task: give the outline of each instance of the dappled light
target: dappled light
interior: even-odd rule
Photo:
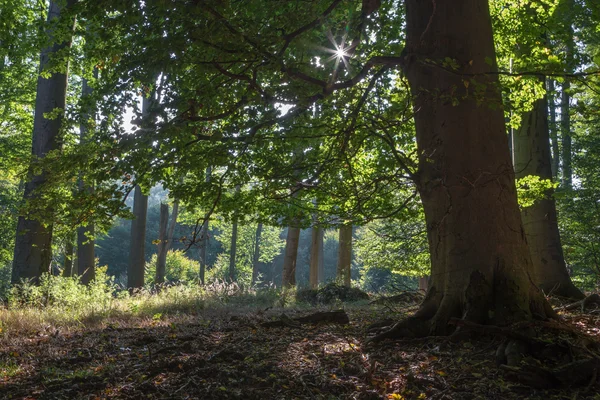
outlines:
[[[245,399],[354,400],[599,399],[600,378],[600,9],[597,0],[101,0],[0,0],[0,399]]]

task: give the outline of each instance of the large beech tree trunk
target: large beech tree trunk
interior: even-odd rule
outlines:
[[[66,104],[66,99],[68,63],[64,72],[52,72],[49,78],[44,78],[41,74],[38,76],[32,142],[32,154],[35,158],[42,159],[51,151],[59,149],[61,145],[59,133],[62,122],[62,112],[52,119],[47,119],[46,115],[58,111],[64,111]],[[36,219],[24,215],[19,217],[18,221],[13,260],[11,283],[18,283],[22,280],[30,280],[36,283],[42,274],[50,272],[51,259],[52,225],[46,225]],[[70,8],[75,4],[77,0],[68,0],[65,2],[50,1],[49,8],[46,33],[57,42],[41,51],[40,62],[40,72],[47,68],[51,55],[70,47],[71,38],[57,37],[54,28],[54,23],[60,18],[62,13]],[[49,171],[44,171],[39,175],[31,175],[25,186],[24,195],[24,200],[35,200],[38,195],[37,191],[44,185]],[[45,205],[43,210],[38,210],[44,217],[52,219],[53,210]],[[70,26],[75,21],[69,21]]]
[[[502,109],[491,24],[487,0],[406,0],[407,39],[403,66],[413,95],[419,159],[417,184],[424,206],[432,264],[431,285],[420,310],[410,319],[398,324],[379,338],[401,335],[449,334],[452,330],[448,324],[449,318],[456,317],[480,323],[501,325],[528,319],[555,315],[539,289],[532,284],[529,274],[532,264],[522,226]],[[448,58],[457,63],[458,69],[442,66]]]
[[[352,224],[341,226],[339,230],[338,264],[337,265],[337,280],[345,286],[350,288],[351,284],[351,268],[352,246]]]
[[[134,218],[131,225],[131,236],[127,286],[131,291],[144,287],[145,258],[145,239],[146,223],[148,203],[148,196],[143,194],[140,187],[136,185],[134,191],[134,203],[133,210]]]
[[[84,225],[77,228],[77,248],[78,270],[77,272],[80,277],[81,283],[86,284],[95,279],[95,227],[93,221],[89,221]],[[80,127],[80,139],[81,143],[85,143],[88,139],[88,130],[85,124],[90,117],[90,113],[85,113],[81,118],[85,121]],[[92,89],[88,84],[87,79],[83,79],[82,86],[82,97],[90,96]],[[79,183],[79,191],[93,191],[93,187],[85,183],[80,176]],[[97,69],[95,73],[97,76]]]
[[[530,274],[535,284],[546,293],[551,292],[557,295],[577,299],[581,299],[585,297],[583,293],[573,285],[567,271],[561,244],[557,221],[556,203],[552,197],[553,191],[546,192],[546,198],[538,200],[535,204],[522,210],[521,214],[524,230],[530,250],[533,264],[533,268]],[[523,115],[520,128],[515,132],[515,169],[516,177],[520,178],[532,175],[545,179],[552,179],[552,173],[547,112],[547,96],[535,101],[533,110]]]
[[[296,286],[296,268],[297,256],[300,233],[300,228],[298,227],[290,226],[287,233],[285,250],[283,266],[282,283],[283,288],[288,288]]]

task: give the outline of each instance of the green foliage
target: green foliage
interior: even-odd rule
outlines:
[[[8,304],[9,308],[31,307],[38,308],[50,307],[63,310],[68,313],[76,315],[90,312],[95,313],[108,312],[111,308],[114,293],[117,288],[112,279],[106,275],[106,267],[96,268],[96,279],[88,285],[80,285],[78,277],[65,277],[46,274],[41,277],[39,285],[34,285],[26,282],[12,286],[7,295]]]
[[[558,183],[554,183],[551,179],[543,179],[536,175],[529,175],[522,178],[518,179],[516,183],[519,206],[523,208],[531,207],[536,201],[549,198],[555,189],[558,187]]]
[[[195,261],[187,257],[183,251],[179,250],[171,250],[167,252],[166,263],[166,271],[165,278],[167,283],[192,282],[198,279],[199,264]],[[146,279],[149,285],[153,285],[156,277],[156,270],[157,254],[153,254],[152,257],[145,267]]]
[[[244,285],[250,285],[252,277],[253,260],[255,249],[256,239],[257,223],[245,224],[239,223],[236,250],[236,281]],[[219,232],[215,238],[221,245],[224,251],[218,255],[214,267],[209,270],[208,276],[208,280],[212,281],[216,279],[225,280],[228,278],[229,259],[230,255],[232,231],[233,225],[224,221],[223,219],[219,219],[215,225]],[[273,261],[276,256],[280,254],[285,245],[285,241],[280,238],[281,232],[281,228],[265,225],[263,225],[260,238],[259,261],[262,265],[269,264]],[[259,276],[257,281],[263,281],[264,277]]]

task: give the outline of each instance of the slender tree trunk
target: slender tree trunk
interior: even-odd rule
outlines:
[[[351,284],[351,270],[352,248],[352,224],[341,226],[339,230],[338,264],[337,267],[337,280],[345,286],[350,288]]]
[[[562,84],[561,103],[561,123],[562,149],[562,173],[561,186],[565,189],[572,189],[572,142],[570,112],[570,80],[566,77]],[[573,0],[565,0],[560,2],[559,6],[556,11],[561,10],[568,14],[566,18],[562,18],[567,33],[565,42],[566,52],[567,74],[573,72],[575,43],[574,42],[574,33],[571,25],[574,2]]]
[[[319,283],[321,283],[325,282],[325,278],[324,257],[324,241],[325,229],[321,228],[320,231],[318,240],[319,244],[318,259],[318,279]]]
[[[533,264],[533,268],[530,274],[535,284],[546,293],[551,292],[560,296],[579,299],[584,297],[583,293],[572,284],[567,270],[562,249],[558,227],[556,208],[552,190],[548,190],[545,198],[539,200],[533,205],[522,210],[521,215],[525,234],[528,242]],[[542,97],[535,102],[533,110],[523,115],[520,128],[515,133],[515,169],[517,178],[522,178],[528,176],[538,176],[542,179],[552,179],[552,175],[547,114],[547,97]]]
[[[80,275],[82,284],[87,284],[95,279],[95,227],[93,221],[89,221],[84,225],[77,228],[77,243],[78,275]],[[80,142],[85,143],[88,139],[88,130],[85,124],[90,117],[90,113],[85,113],[83,116],[84,123],[80,125]],[[87,79],[83,79],[82,86],[82,97],[90,96],[92,89],[88,84]],[[86,184],[80,176],[79,183],[79,190],[93,192],[93,187]],[[97,76],[97,69],[95,73]]]
[[[199,276],[201,284],[204,285],[205,283],[206,259],[206,253],[209,239],[208,235],[209,229],[208,223],[208,219],[204,221],[201,229],[200,241],[201,241],[199,250],[200,266]],[[209,166],[206,170],[206,183],[210,182],[211,176],[211,167]]]
[[[255,236],[254,249],[252,265],[252,286],[257,282],[259,272],[258,270],[259,266],[260,250],[260,245],[262,230],[263,226],[262,223],[258,223]]]
[[[65,66],[65,72],[53,72],[48,78],[38,75],[32,143],[32,154],[35,158],[42,159],[51,151],[59,149],[61,145],[59,133],[63,117],[61,112],[55,117],[47,120],[46,115],[58,111],[64,111],[66,104],[66,97],[68,66],[68,62]],[[11,283],[18,283],[22,280],[30,280],[37,283],[41,275],[50,271],[51,258],[52,225],[46,225],[36,219],[31,219],[25,215],[19,217],[18,221],[13,260]],[[59,42],[45,48],[41,51],[40,64],[40,72],[46,69],[52,55],[70,47],[70,38],[55,38],[54,24],[65,10],[71,9],[77,0],[69,0],[65,2],[50,1],[46,32],[49,38],[54,38]],[[25,186],[24,199],[28,201],[36,200],[39,195],[38,191],[44,184],[50,171],[44,171],[39,175],[33,175],[33,169],[29,169],[31,176]],[[49,205],[45,205],[43,210],[36,210],[51,220],[54,211]]]
[[[65,244],[64,259],[63,277],[69,277],[73,276],[73,267],[74,249],[72,237],[68,237]]]
[[[282,286],[284,289],[294,287],[296,284],[296,268],[298,245],[299,244],[300,228],[291,225],[288,229],[285,249],[282,279]]]
[[[535,317],[556,316],[537,287],[531,283],[529,274],[532,264],[522,227],[512,166],[504,123],[489,10],[487,0],[406,0],[407,39],[403,66],[413,95],[419,159],[419,169],[416,182],[424,205],[432,265],[432,276],[428,293],[419,311],[411,318],[378,338],[409,334],[415,335],[448,334],[452,329],[448,324],[449,318],[456,317],[480,323],[505,324]],[[458,69],[450,71],[437,65],[449,59],[458,64]]]
[[[143,194],[140,187],[136,185],[134,193],[134,203],[133,210],[134,218],[131,225],[131,236],[127,286],[132,291],[144,287],[145,258],[145,236],[148,201],[148,196]]]
[[[548,79],[548,92],[547,94],[549,110],[549,115],[550,119],[549,124],[549,129],[551,142],[552,154],[552,177],[555,182],[558,179],[559,173],[560,155],[558,139],[556,117],[555,92],[555,83],[553,79]]]
[[[236,271],[236,257],[237,247],[238,225],[238,221],[237,217],[234,217],[232,229],[231,245],[230,250],[229,266],[229,270],[228,275],[230,282],[234,282],[237,280]]]
[[[311,230],[311,243],[310,260],[309,275],[310,287],[314,289],[318,287],[319,283],[322,282],[322,278],[320,275],[320,270],[322,270],[322,260],[320,256],[322,249],[323,242],[322,241],[322,229],[314,224]]]
[[[168,205],[161,203],[160,207],[159,228],[159,239],[157,255],[156,273],[155,280],[155,284],[160,285],[165,282],[166,266],[167,247],[168,237],[168,224],[169,212]]]
[[[570,82],[566,80],[562,84],[561,105],[561,125],[562,147],[562,175],[561,186],[566,189],[570,189],[572,186],[572,141],[571,134],[570,111],[570,96],[569,92],[570,88]]]

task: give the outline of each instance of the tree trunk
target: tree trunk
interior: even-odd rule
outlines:
[[[520,218],[512,166],[504,123],[491,24],[487,0],[438,0],[434,2],[418,0],[406,0],[407,41],[403,66],[413,95],[419,159],[419,169],[416,182],[424,205],[432,265],[430,288],[421,308],[413,317],[381,336],[447,334],[453,330],[447,325],[450,318],[456,317],[480,323],[504,324],[536,317],[555,316],[553,311],[537,287],[531,283],[529,275],[532,265]],[[456,70],[440,67],[448,58],[459,65]]]
[[[553,79],[548,79],[548,91],[547,96],[549,108],[549,129],[551,142],[552,154],[552,177],[555,182],[558,179],[560,158],[557,129],[556,119],[555,92],[555,83]]]
[[[131,236],[127,286],[131,292],[144,286],[145,254],[145,236],[148,201],[148,196],[143,194],[140,187],[136,184],[134,194],[134,203],[133,210],[134,218],[131,225]]]
[[[254,251],[253,255],[252,268],[252,285],[254,285],[258,278],[258,273],[260,253],[260,243],[262,231],[263,226],[262,223],[258,223],[255,236]]]
[[[562,85],[561,104],[561,125],[562,147],[562,175],[561,186],[566,189],[572,189],[572,142],[571,131],[570,108],[570,80],[566,77]],[[565,26],[566,34],[565,41],[567,70],[564,72],[569,73],[573,72],[574,60],[574,33],[571,24],[573,17],[572,13],[574,6],[574,0],[565,0],[560,2],[557,11],[562,10],[567,15],[562,19]]]
[[[562,147],[562,175],[561,186],[566,189],[571,189],[572,185],[572,143],[570,127],[571,126],[570,119],[570,96],[569,92],[570,88],[570,82],[566,78],[562,85],[561,106],[561,125]]]
[[[201,240],[199,253],[200,263],[200,267],[199,276],[201,284],[204,285],[205,283],[206,257],[206,252],[208,244],[208,228],[209,229],[208,220],[204,221],[201,229],[200,242]],[[211,176],[211,168],[210,166],[206,168],[206,183],[210,182]]]
[[[160,285],[165,282],[166,266],[166,262],[168,235],[168,220],[169,214],[168,205],[161,203],[160,207],[159,228],[159,239],[157,255],[157,259],[155,280],[155,284]]]
[[[77,232],[77,245],[78,273],[82,284],[87,284],[95,279],[95,227],[93,221],[88,221],[86,225],[78,227]],[[80,127],[80,142],[85,143],[88,139],[88,131],[85,122]],[[90,96],[92,89],[88,84],[87,79],[83,79],[82,86],[82,97]],[[79,183],[79,191],[93,191],[93,187],[86,184],[80,176]],[[81,117],[84,121],[88,120],[90,116],[87,112]],[[97,74],[97,70],[94,72]]]
[[[61,145],[59,134],[63,118],[62,112],[52,119],[48,119],[44,116],[57,110],[64,111],[66,104],[66,97],[68,66],[68,62],[65,66],[65,72],[54,72],[46,79],[40,73],[38,77],[32,140],[32,154],[35,158],[42,159],[51,151],[59,149]],[[52,225],[46,225],[36,219],[31,219],[25,215],[19,217],[18,221],[13,260],[11,283],[18,283],[22,280],[30,280],[36,284],[41,275],[50,271],[51,258]],[[49,38],[54,37],[54,23],[60,18],[61,12],[70,8],[75,4],[77,0],[68,0],[66,4],[62,2],[50,1],[46,33]],[[44,171],[39,175],[33,175],[33,169],[30,169],[30,180],[25,184],[24,197],[25,201],[34,200],[39,196],[37,192],[44,184],[50,171]],[[70,47],[70,37],[41,50],[40,71],[45,71],[52,55]],[[50,220],[54,210],[49,206],[45,205],[43,210],[36,210]]]
[[[320,230],[319,237],[318,242],[319,240],[318,264],[319,262],[318,277],[318,281],[321,283],[325,282],[325,278],[324,255],[324,239],[325,229],[321,228]]]
[[[427,292],[428,288],[429,276],[425,275],[427,276],[423,276],[419,277],[419,285],[418,289],[424,292]]]
[[[291,226],[288,229],[286,240],[286,244],[284,257],[282,279],[282,286],[284,289],[294,287],[296,284],[296,268],[298,245],[299,244],[300,228]]]
[[[557,215],[553,191],[549,190],[543,199],[538,200],[535,204],[522,210],[521,214],[524,231],[527,239],[533,264],[533,268],[530,274],[535,284],[546,293],[551,292],[556,295],[577,299],[585,297],[582,292],[573,285],[569,276],[563,254],[557,222]],[[515,169],[517,179],[532,175],[538,176],[542,179],[552,179],[552,173],[547,114],[547,96],[535,101],[533,110],[523,115],[520,128],[515,133]]]
[[[339,230],[338,264],[337,267],[337,280],[345,286],[350,288],[351,284],[351,269],[352,247],[352,224],[341,226]]]
[[[230,282],[234,282],[237,280],[236,273],[236,255],[237,247],[238,225],[238,221],[237,217],[234,217],[232,229],[231,245],[230,250],[229,266],[229,270],[228,275]]]
[[[309,276],[310,288],[316,289],[322,280],[320,273],[322,269],[322,258],[320,257],[322,250],[323,243],[322,238],[322,229],[314,224],[311,230],[311,246],[310,259]]]
[[[72,238],[70,236],[66,239],[64,255],[64,267],[62,277],[69,277],[73,276],[73,265],[74,247]]]

